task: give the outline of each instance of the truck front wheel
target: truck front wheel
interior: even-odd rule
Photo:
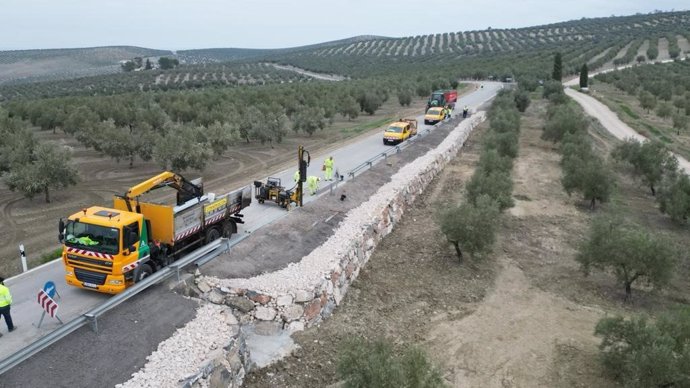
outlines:
[[[154,272],[149,264],[143,264],[139,270],[139,272],[137,278],[137,282],[139,282],[143,280],[149,276]]]

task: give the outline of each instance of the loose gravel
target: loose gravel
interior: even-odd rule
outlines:
[[[220,350],[227,344],[232,335],[238,331],[238,321],[228,308],[212,304],[208,304],[198,308],[196,317],[167,340],[159,344],[158,349],[148,357],[146,365],[139,371],[133,374],[130,380],[115,387],[120,388],[157,387],[165,388],[179,386],[182,380],[196,375],[210,359],[209,354],[215,351]]]

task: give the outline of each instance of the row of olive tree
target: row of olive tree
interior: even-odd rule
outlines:
[[[561,182],[568,195],[578,191],[590,204],[590,208],[594,209],[597,201],[602,202],[608,201],[612,190],[613,178],[609,168],[604,160],[593,151],[592,145],[587,131],[589,123],[581,111],[576,110],[566,97],[560,84],[547,84],[544,90],[544,94],[551,102],[547,112],[546,121],[542,135],[542,139],[560,143],[561,165],[563,174]]]
[[[502,92],[496,98],[488,114],[489,120],[489,129],[484,138],[482,153],[474,174],[466,186],[465,199],[463,203],[449,206],[439,213],[438,221],[442,232],[455,250],[459,260],[463,260],[464,252],[473,256],[487,252],[493,244],[500,212],[514,205],[512,194],[513,184],[511,176],[513,161],[518,152],[518,139],[520,128],[520,116],[518,108],[526,109],[529,102],[526,92]]]

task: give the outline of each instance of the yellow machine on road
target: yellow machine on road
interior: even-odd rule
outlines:
[[[417,134],[417,129],[418,123],[416,119],[401,119],[391,124],[385,131],[383,135],[383,145],[394,144],[398,144],[408,139]]]
[[[278,204],[283,208],[290,210],[291,203],[299,203],[299,185],[292,189],[287,189],[281,185],[281,180],[277,178],[268,177],[266,183],[259,181],[254,181],[255,193],[255,197],[261,205],[266,201],[274,202]]]
[[[223,195],[205,194],[200,180],[190,181],[173,172],[164,172],[131,188],[124,195],[113,197],[113,208],[93,206],[69,216],[66,221],[60,220],[59,229],[60,241],[64,243],[63,258],[66,273],[65,277],[67,284],[104,293],[116,294],[177,259],[185,252],[223,236],[228,237],[237,231],[237,223],[243,223],[240,211],[251,204],[251,187],[247,186]],[[148,192],[165,187],[170,187],[178,191],[176,205],[162,204],[144,200],[140,197]]]

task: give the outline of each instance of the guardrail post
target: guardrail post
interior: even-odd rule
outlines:
[[[396,154],[401,152],[401,150],[400,146],[396,146]]]
[[[355,173],[353,172],[349,172],[348,174],[351,178],[353,181],[355,177]]]
[[[95,315],[88,313],[83,315],[89,320],[93,332],[94,331],[97,335],[98,333],[98,329],[97,318]]]
[[[385,159],[387,159],[387,154],[388,153],[384,152],[381,154],[384,158]]]

